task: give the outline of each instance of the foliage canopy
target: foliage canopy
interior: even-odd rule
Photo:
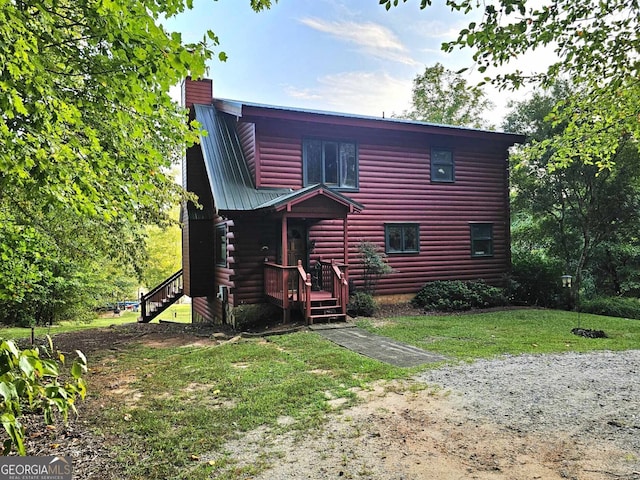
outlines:
[[[576,162],[561,169],[550,168],[553,152],[548,150],[540,154],[524,149],[511,156],[512,211],[514,215],[512,234],[514,252],[541,252],[561,260],[565,273],[570,272],[575,278],[575,290],[579,290],[586,275],[591,277],[600,291],[618,295],[629,289],[630,276],[626,264],[638,262],[638,240],[637,233],[640,223],[640,158],[636,145],[628,138],[621,138],[608,169],[600,170],[597,166]],[[553,139],[562,135],[569,126],[552,121],[548,115],[559,99],[571,99],[578,92],[569,83],[559,83],[547,92],[536,92],[528,100],[516,103],[505,121],[505,128],[527,134],[530,141]]]
[[[194,0],[0,0],[0,189],[0,320],[7,320],[6,313],[19,311],[30,322],[68,299],[71,287],[80,292],[89,284],[98,285],[90,272],[111,270],[112,264],[140,265],[145,238],[142,224],[170,224],[169,208],[184,199],[196,200],[177,185],[169,168],[185,147],[198,139],[197,125],[187,125],[185,113],[171,98],[168,89],[189,75],[197,78],[205,73],[206,62],[216,56],[223,61],[227,56],[217,49],[218,37],[209,30],[199,43],[184,43],[181,34],[167,31],[160,22],[193,7]],[[270,7],[272,0],[250,0],[255,11]]]
[[[445,68],[442,64],[437,63],[433,66],[426,67],[424,73],[416,75],[413,82],[412,99],[412,109],[402,113],[399,117],[415,120],[449,125],[464,126],[479,128],[490,128],[487,122],[481,115],[493,105],[486,99],[483,91],[478,87],[470,87],[462,76]]]
[[[549,87],[561,78],[568,78],[580,86],[580,94],[559,102],[550,116],[554,123],[565,125],[562,135],[542,141],[538,148],[539,152],[552,151],[552,164],[567,165],[575,161],[595,164],[602,168],[610,165],[621,141],[631,136],[637,144],[640,139],[640,37],[637,33],[640,29],[640,4],[633,0],[556,0],[544,3],[521,0],[493,0],[486,2],[471,0],[446,0],[446,5],[452,10],[466,13],[479,12],[482,20],[471,22],[460,31],[457,38],[442,45],[443,50],[450,52],[456,49],[470,48],[474,50],[473,59],[479,72],[487,73],[486,82],[491,82],[501,88],[517,88],[527,83]],[[506,67],[513,59],[525,57],[527,53],[544,48],[551,49],[557,58],[541,71],[525,72],[516,69],[506,73],[491,73],[492,69]],[[399,0],[378,0],[387,9],[399,4]],[[432,0],[421,0],[421,9],[431,6]]]

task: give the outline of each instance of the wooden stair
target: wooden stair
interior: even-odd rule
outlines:
[[[313,324],[319,322],[346,321],[346,314],[342,313],[342,307],[338,299],[333,297],[327,292],[312,292],[311,301],[311,313],[308,319],[308,324]]]
[[[146,294],[141,295],[140,301],[141,311],[141,315],[138,319],[138,323],[146,323],[150,322],[178,300],[184,295],[183,286],[183,273],[180,269]]]

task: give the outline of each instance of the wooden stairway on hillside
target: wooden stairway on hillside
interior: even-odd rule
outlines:
[[[141,315],[138,319],[138,323],[148,323],[159,315],[178,300],[184,295],[183,284],[183,271],[179,270],[150,291],[146,294],[141,295],[140,302]]]

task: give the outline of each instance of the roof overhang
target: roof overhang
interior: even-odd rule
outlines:
[[[305,188],[293,191],[259,206],[258,209],[266,209],[275,212],[291,212],[306,203],[309,203],[316,199],[320,198],[328,200],[329,204],[346,211],[346,213],[358,213],[365,209],[363,205],[323,184],[317,184]],[[313,214],[308,215],[313,217]]]
[[[467,127],[433,123],[390,117],[380,117],[288,107],[268,105],[234,100],[214,98],[213,102],[217,109],[221,111],[245,120],[251,122],[261,118],[268,119],[289,120],[297,122],[302,122],[306,121],[321,124],[339,125],[346,127],[353,127],[374,128],[380,130],[407,132],[413,132],[423,134],[434,134],[473,139],[479,139],[492,140],[508,146],[518,143],[524,143],[526,137],[519,134]]]

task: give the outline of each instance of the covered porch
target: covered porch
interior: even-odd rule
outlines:
[[[280,232],[278,250],[274,258],[265,255],[264,268],[264,294],[267,301],[282,308],[284,321],[289,323],[292,311],[299,310],[307,324],[322,321],[345,321],[349,296],[349,273],[348,258],[349,232],[348,215],[362,211],[363,206],[351,199],[322,185],[316,185],[276,199],[269,207]],[[322,220],[332,220],[341,226],[339,234],[339,247],[322,245]],[[315,254],[316,246],[323,253]]]

